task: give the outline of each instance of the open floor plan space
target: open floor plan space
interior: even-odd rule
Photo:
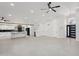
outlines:
[[[79,2],[54,2],[48,1],[50,2],[0,2],[0,56],[79,56],[79,25]]]

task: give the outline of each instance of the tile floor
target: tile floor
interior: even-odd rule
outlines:
[[[35,37],[37,38],[32,37],[20,38],[10,40],[12,39],[8,39],[0,40],[0,56],[79,56],[79,41],[77,41],[74,39],[64,39],[60,38],[62,39],[49,37],[41,36],[43,37]]]

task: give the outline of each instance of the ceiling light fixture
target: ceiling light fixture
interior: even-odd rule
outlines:
[[[49,10],[51,10],[50,8]]]
[[[31,13],[34,13],[34,10],[30,10]]]
[[[14,3],[10,3],[10,6],[14,6]]]
[[[7,15],[10,16],[12,16],[12,14]]]
[[[46,16],[44,14],[41,16]]]

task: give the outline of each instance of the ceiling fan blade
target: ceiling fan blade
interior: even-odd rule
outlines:
[[[61,6],[55,6],[51,8],[57,8]]]
[[[2,16],[0,20],[3,20],[5,18],[3,17]]]
[[[57,11],[53,9],[52,9],[51,10],[55,12]]]

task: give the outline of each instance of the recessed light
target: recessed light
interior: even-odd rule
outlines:
[[[34,10],[30,10],[31,13],[34,13]]]
[[[14,6],[14,3],[10,3],[10,6]]]
[[[10,16],[12,16],[12,14],[7,15]]]
[[[41,16],[46,16],[44,14]]]

